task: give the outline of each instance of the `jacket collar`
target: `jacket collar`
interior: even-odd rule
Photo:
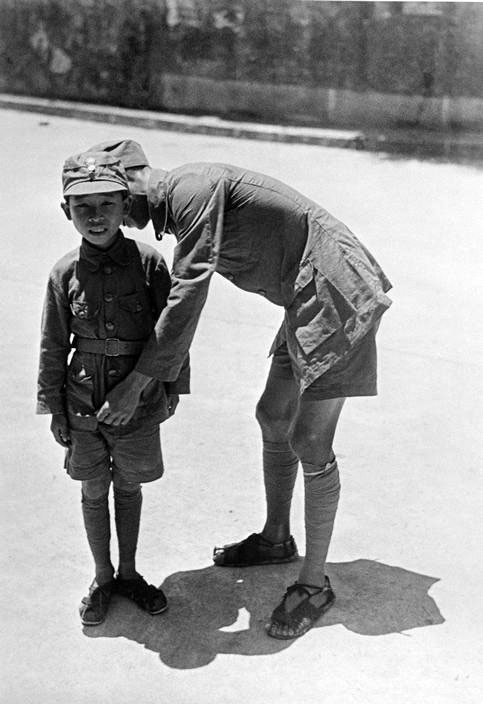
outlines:
[[[147,196],[150,215],[157,239],[161,239],[164,232],[172,234],[172,223],[169,214],[169,210],[167,186],[167,178],[168,172],[161,169],[153,169],[150,175],[147,192]]]
[[[111,261],[121,266],[126,266],[130,263],[126,244],[126,240],[121,230],[119,230],[116,239],[109,249],[105,250],[97,248],[83,239],[80,248],[80,260],[86,263],[90,270],[94,271],[98,270],[101,264]]]

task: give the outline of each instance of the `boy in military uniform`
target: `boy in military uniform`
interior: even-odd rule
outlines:
[[[139,404],[129,423],[118,426],[103,424],[97,416],[107,394],[134,369],[141,351],[167,301],[171,285],[170,276],[162,256],[150,246],[124,237],[120,227],[129,205],[128,184],[125,171],[117,157],[101,152],[78,155],[65,160],[62,176],[64,197],[63,210],[83,238],[80,246],[60,259],[50,273],[42,316],[37,413],[52,414],[51,429],[56,441],[66,449],[66,470],[72,478],[81,482],[83,520],[95,566],[95,578],[80,606],[81,622],[87,626],[100,624],[105,619],[113,591],[131,599],[150,614],[159,614],[168,607],[163,591],[150,585],[137,573],[135,561],[142,501],[141,484],[161,478],[163,469],[159,424],[174,413],[180,394],[189,393],[189,366],[186,358],[173,382],[152,381],[144,390]],[[108,498],[111,481],[113,485],[115,520],[119,551],[118,573],[116,577],[110,554],[110,519]]]

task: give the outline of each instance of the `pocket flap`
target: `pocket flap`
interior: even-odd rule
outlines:
[[[139,313],[145,309],[145,298],[143,293],[139,292],[134,292],[136,293],[124,296],[119,298],[119,306],[123,309],[128,311],[132,313]]]

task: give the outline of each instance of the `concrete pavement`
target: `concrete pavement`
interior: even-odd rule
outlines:
[[[55,115],[0,111],[3,168],[0,173],[4,233],[2,238],[3,362],[0,380],[4,401],[2,444],[2,557],[3,641],[1,699],[6,704],[84,704],[91,701],[198,704],[276,703],[381,704],[475,704],[481,700],[481,529],[481,414],[482,328],[479,302],[481,291],[481,171],[473,166],[433,163],[336,148],[244,140],[83,121]],[[213,545],[233,541],[262,526],[263,512],[259,433],[252,414],[268,368],[267,351],[281,318],[280,310],[215,276],[193,348],[193,392],[163,429],[166,475],[161,481],[146,487],[138,567],[147,579],[166,588],[171,607],[166,614],[152,619],[122,599],[116,599],[106,622],[99,628],[81,629],[76,608],[93,575],[80,519],[79,488],[62,473],[62,452],[49,436],[48,419],[33,416],[40,309],[47,273],[58,257],[77,244],[77,236],[60,211],[60,169],[64,156],[113,136],[140,140],[154,163],[169,168],[186,161],[225,160],[275,175],[317,200],[349,225],[374,253],[394,283],[393,304],[380,329],[380,395],[374,399],[353,399],[345,405],[336,440],[344,489],[330,555],[330,574],[339,600],[311,633],[294,643],[268,640],[262,626],[288,583],[294,580],[297,565],[239,570],[214,569],[210,558]],[[303,555],[302,496],[299,482],[293,511],[293,530]],[[129,235],[153,242],[151,228]],[[168,237],[160,246],[169,260],[173,245]]]
[[[460,160],[483,161],[483,136],[480,132],[450,130],[442,131],[407,126],[399,129],[381,128],[349,129],[319,128],[227,120],[215,116],[166,113],[155,111],[130,109],[110,106],[0,93],[0,108],[21,110],[50,115],[56,115],[114,124],[178,132],[241,138],[297,144],[304,144],[398,154],[410,154],[420,158],[435,157],[453,161]]]

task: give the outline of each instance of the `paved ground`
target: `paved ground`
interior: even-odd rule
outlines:
[[[3,638],[1,701],[7,704],[83,704],[96,701],[151,704],[169,700],[185,704],[291,703],[364,704],[474,704],[481,701],[481,580],[481,459],[482,328],[481,321],[481,171],[475,167],[376,155],[356,151],[165,132],[0,110],[2,141],[2,239],[3,361],[0,381],[4,399],[2,497],[2,558]],[[343,482],[343,496],[330,556],[330,572],[339,600],[320,625],[299,641],[284,643],[266,638],[263,623],[297,569],[294,565],[246,570],[222,570],[211,567],[212,546],[237,539],[262,526],[263,508],[258,431],[252,413],[268,367],[266,354],[282,312],[215,277],[193,349],[193,392],[163,429],[167,471],[163,480],[146,488],[138,565],[147,578],[165,587],[171,604],[168,614],[152,619],[121,599],[115,601],[107,622],[97,629],[81,629],[76,607],[92,575],[81,524],[78,487],[62,474],[62,451],[49,437],[47,418],[33,415],[40,309],[46,277],[52,263],[78,240],[60,210],[60,167],[66,155],[112,136],[137,138],[155,163],[169,167],[191,160],[223,160],[271,173],[318,200],[353,229],[376,255],[394,283],[393,304],[380,329],[380,395],[375,399],[356,399],[346,404],[336,440]],[[302,498],[299,484],[294,509],[294,532],[303,553]],[[169,259],[172,247],[168,239],[161,247]],[[152,243],[150,228],[138,235]]]
[[[65,116],[105,123],[179,132],[221,136],[232,136],[266,141],[327,146],[393,154],[404,154],[422,158],[433,157],[452,162],[483,162],[483,134],[478,131],[447,130],[412,128],[366,127],[359,129],[343,129],[260,123],[224,119],[214,115],[197,115],[166,113],[149,110],[141,110],[46,98],[0,93],[0,108],[12,108],[47,115]]]

